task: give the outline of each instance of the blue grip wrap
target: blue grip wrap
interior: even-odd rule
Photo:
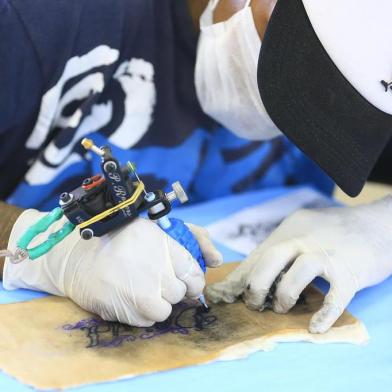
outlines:
[[[192,233],[182,220],[171,218],[170,219],[171,226],[168,228],[162,228],[165,232],[188,250],[189,252],[198,263],[200,267],[205,274],[206,270],[206,267],[204,259],[198,242]]]

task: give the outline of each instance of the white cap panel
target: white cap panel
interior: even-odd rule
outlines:
[[[388,114],[392,114],[392,90],[385,91],[381,81],[392,82],[392,0],[303,0],[306,11],[317,36],[327,52],[339,70],[352,85],[367,101]]]

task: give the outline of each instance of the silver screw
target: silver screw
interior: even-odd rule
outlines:
[[[105,163],[103,167],[105,172],[110,173],[116,170],[117,169],[117,165],[113,161],[109,161]]]
[[[86,228],[82,230],[80,234],[82,239],[85,240],[89,240],[93,237],[94,233],[92,229],[88,228]]]
[[[166,194],[167,199],[171,202],[172,202],[177,199],[179,200],[182,205],[188,201],[188,197],[180,182],[176,180],[176,182],[172,184],[172,187],[173,191]]]

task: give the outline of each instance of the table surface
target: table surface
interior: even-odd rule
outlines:
[[[241,391],[255,389],[269,391],[322,391],[347,391],[390,390],[392,378],[392,339],[389,334],[392,329],[392,278],[377,286],[363,290],[357,294],[347,309],[365,323],[370,335],[370,342],[365,346],[359,346],[344,344],[317,345],[309,343],[280,343],[272,352],[257,352],[247,358],[235,361],[220,362],[174,370],[132,379],[86,386],[72,389],[79,392],[98,391],[174,391],[192,391],[199,392],[204,390]],[[281,188],[238,195],[176,210],[175,216],[200,225],[206,225],[246,207],[272,199],[292,191]],[[22,290],[7,293],[1,286],[0,303],[17,302],[39,297],[43,294]],[[0,373],[0,391],[27,391],[32,390],[3,373]],[[219,247],[224,254],[226,262],[241,259],[241,255],[223,247]],[[319,280],[318,285],[325,289],[327,285]]]

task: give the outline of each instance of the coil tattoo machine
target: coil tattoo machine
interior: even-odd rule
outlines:
[[[9,251],[7,255],[13,263],[17,263],[27,259],[34,260],[50,251],[55,245],[59,243],[76,228],[79,232],[82,239],[89,240],[94,236],[100,237],[121,226],[129,223],[143,212],[147,211],[149,219],[156,221],[165,232],[187,249],[205,272],[206,266],[198,242],[184,222],[178,219],[167,217],[171,210],[172,204],[176,199],[183,204],[188,200],[187,196],[180,183],[176,181],[172,186],[172,191],[166,194],[161,190],[147,192],[144,184],[137,174],[135,165],[129,161],[122,167],[119,162],[112,154],[111,149],[106,146],[99,148],[89,139],[83,139],[82,144],[84,148],[100,156],[102,173],[83,180],[81,186],[70,192],[65,192],[61,194],[58,207],[42,218],[25,232],[17,243],[17,248],[14,254]],[[35,237],[44,232],[55,222],[64,216],[66,217],[66,222],[61,229],[49,235],[46,241],[34,247],[28,247]],[[207,308],[204,298],[202,295],[199,300]]]

